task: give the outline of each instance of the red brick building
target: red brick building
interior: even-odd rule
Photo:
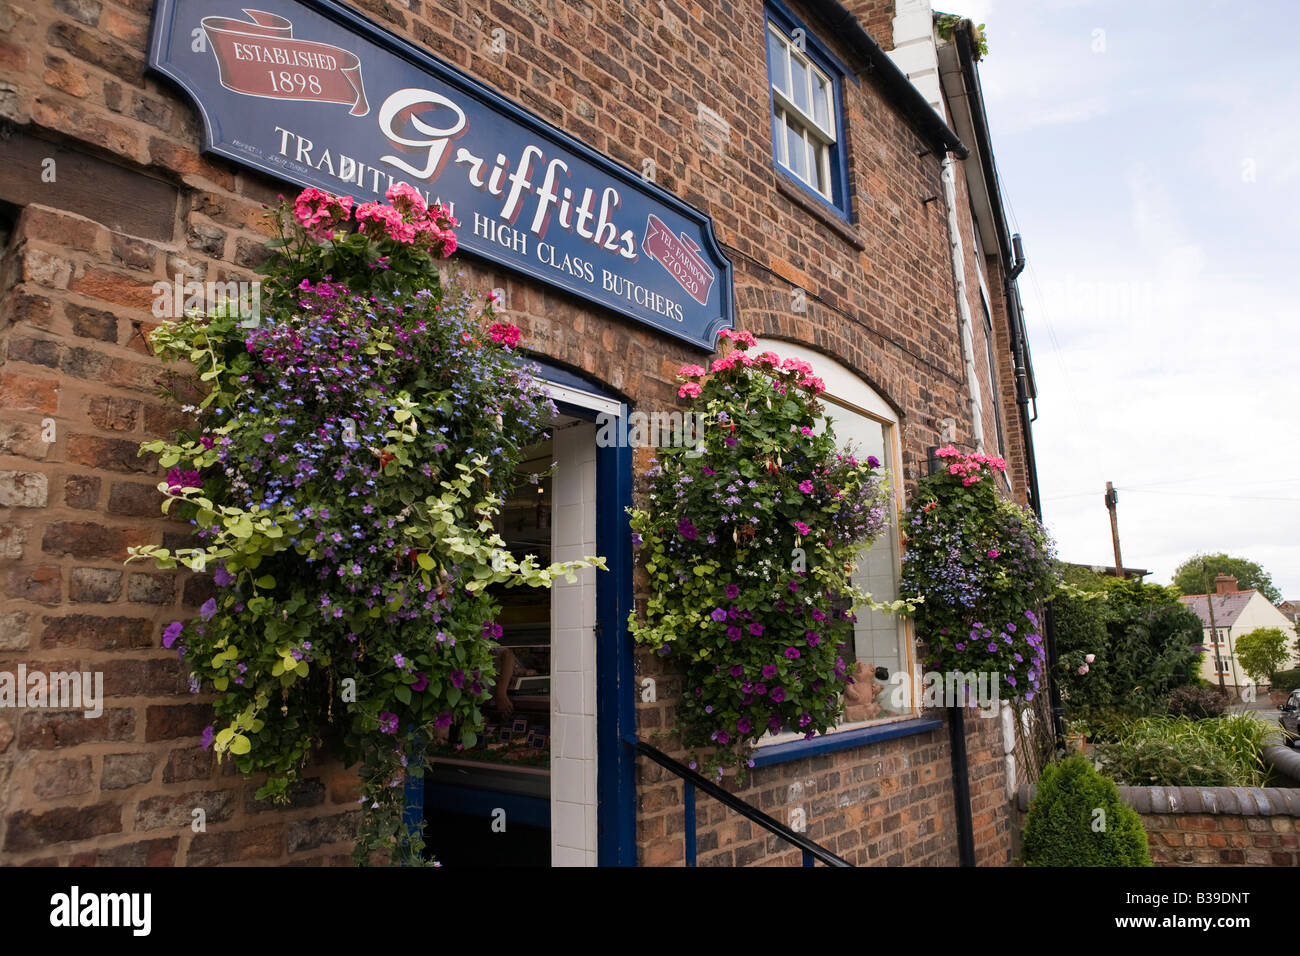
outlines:
[[[273,807],[199,744],[211,707],[187,688],[188,669],[160,641],[168,622],[193,615],[212,589],[207,578],[123,564],[129,545],[185,541],[186,527],[159,516],[158,465],[138,445],[178,425],[177,413],[156,396],[159,367],[147,346],[157,282],[249,280],[266,238],[262,205],[297,189],[290,162],[286,180],[202,149],[210,132],[191,95],[148,67],[154,0],[0,1],[0,580],[0,670],[103,672],[102,716],[65,709],[0,709],[0,863],[186,865],[347,861],[356,814],[356,776],[328,760],[305,771],[288,807]],[[740,0],[723,4],[429,0],[356,0],[353,10],[380,30],[439,60],[706,217],[729,268],[735,320],[782,353],[810,358],[850,432],[881,449],[903,506],[933,447],[951,441],[1007,458],[1007,493],[1028,504],[1036,495],[1027,411],[1034,389],[1014,281],[1018,258],[1005,222],[978,83],[978,39],[966,21],[937,32],[929,4],[912,0]],[[682,781],[625,745],[632,734],[675,756],[673,668],[633,649],[624,624],[630,600],[643,597],[630,560],[614,558],[609,581],[591,576],[515,613],[522,657],[537,682],[507,689],[549,760],[511,767],[436,757],[423,796],[434,851],[476,860],[495,850],[487,820],[493,807],[510,805],[518,836],[500,858],[569,864],[681,865],[685,859]],[[616,540],[624,494],[635,504],[649,455],[598,456],[589,415],[677,407],[675,369],[707,355],[683,338],[483,256],[458,259],[469,283],[503,290],[506,308],[571,409],[572,424],[546,449],[561,462],[544,527],[556,560]],[[865,702],[834,735],[766,744],[740,797],[854,864],[956,865],[962,824],[946,713],[883,705],[882,698]],[[1004,865],[1012,852],[1010,765],[1002,719],[966,721],[972,847],[979,865]],[[696,819],[700,863],[718,865],[798,863],[799,852],[703,796]],[[916,669],[915,636],[899,622],[870,616],[859,624],[858,659],[887,674]],[[875,547],[863,570],[878,597],[897,581],[897,537]],[[275,0],[306,24],[318,0]],[[240,3],[211,0],[211,14],[240,18]]]

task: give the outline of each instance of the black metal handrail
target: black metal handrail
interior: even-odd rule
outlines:
[[[813,866],[815,860],[832,867],[852,867],[850,863],[786,826],[757,808],[726,791],[698,773],[634,736],[625,736],[623,741],[637,753],[647,757],[683,780],[684,793],[683,800],[685,814],[686,866],[696,866],[695,788],[697,788],[744,817],[803,851],[803,866]]]

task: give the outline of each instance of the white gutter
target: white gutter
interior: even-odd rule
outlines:
[[[982,419],[982,398],[976,371],[973,343],[972,320],[967,292],[963,245],[957,213],[957,204],[955,182],[955,163],[949,153],[943,160],[942,177],[948,225],[951,263],[957,300],[959,325],[969,391],[972,428],[977,451],[984,452],[984,431]]]

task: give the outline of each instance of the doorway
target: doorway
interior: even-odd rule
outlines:
[[[448,866],[589,866],[597,864],[597,573],[586,568],[571,583],[562,578],[549,589],[495,587],[493,595],[501,606],[497,690],[485,708],[485,733],[473,749],[434,748],[427,763],[423,795],[427,846]],[[595,424],[562,413],[527,451],[496,527],[516,559],[532,553],[541,565],[597,554],[597,456]]]

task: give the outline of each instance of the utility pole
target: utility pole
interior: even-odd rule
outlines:
[[[1117,517],[1117,493],[1114,489],[1112,483],[1108,481],[1106,485],[1105,503],[1109,512],[1113,543],[1116,575],[1123,580],[1124,574],[1119,539]]]
[[[1210,591],[1209,587],[1208,566],[1206,561],[1202,560],[1203,581],[1205,582],[1208,613],[1210,625],[1212,647],[1214,651],[1216,666],[1216,671],[1218,675],[1220,690],[1226,694],[1226,687],[1224,671],[1221,665],[1221,658],[1219,650],[1217,629],[1214,618],[1212,602],[1213,595]]]

